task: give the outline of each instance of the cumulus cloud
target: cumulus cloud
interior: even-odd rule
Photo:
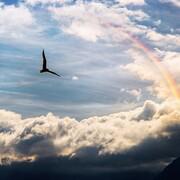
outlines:
[[[124,92],[132,96],[137,97],[135,98],[139,101],[142,94],[142,90],[140,89],[125,89],[123,88],[119,91]]]
[[[1,28],[0,31],[0,35],[1,37],[5,36],[7,38],[12,38],[19,39],[23,38],[29,29],[30,28],[34,25],[35,25],[35,20],[32,14],[29,10],[28,8],[27,8],[23,5],[18,6],[12,5],[4,5],[0,6],[0,24]]]
[[[128,90],[127,92],[132,95],[138,97],[141,95],[141,90],[139,89],[135,89],[131,90]]]
[[[174,95],[172,93],[163,75],[157,66],[146,55],[139,51],[134,49],[132,49],[127,51],[128,54],[132,57],[133,61],[134,62],[125,65],[121,65],[120,67],[125,70],[127,70],[132,73],[136,76],[141,80],[148,81],[151,83],[151,86],[147,87],[148,92],[149,91],[156,96],[162,98],[173,98]],[[179,56],[178,53],[165,51],[164,52],[157,50],[156,50],[158,53],[157,57],[162,60],[159,65],[166,71],[170,72],[172,78],[176,80],[177,82],[177,87],[178,85],[179,70],[175,66],[176,62],[178,64],[177,60]]]
[[[142,53],[135,50],[128,50],[128,54],[131,56],[134,61],[133,62],[126,65],[119,66],[123,69],[126,70],[127,70],[138,76],[141,80],[147,80],[151,82],[151,80],[154,84],[153,88],[154,88],[155,93],[160,93],[160,96],[165,97],[167,93],[169,96],[169,91],[161,76],[157,70],[152,63],[148,60],[147,59]],[[157,74],[157,76],[154,76],[154,74]],[[162,90],[163,88],[163,92]],[[165,90],[167,91],[164,91]]]
[[[157,104],[151,101],[146,101],[143,107],[140,107],[128,112],[122,112],[100,117],[92,117],[79,121],[68,117],[64,118],[57,117],[50,113],[46,116],[35,117],[26,119],[22,119],[21,115],[4,110],[0,110],[0,155],[1,163],[5,163],[15,161],[35,160],[36,158],[51,157],[51,156],[58,157],[73,157],[80,156],[81,158],[82,151],[87,155],[83,149],[92,148],[96,148],[98,156],[121,154],[131,150],[136,147],[140,146],[145,141],[150,138],[155,140],[155,141],[164,137],[170,137],[174,126],[179,127],[180,118],[179,109],[179,102],[165,102],[161,104]]]

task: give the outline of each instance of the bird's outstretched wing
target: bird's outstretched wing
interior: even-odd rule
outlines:
[[[60,77],[62,77],[60,75],[52,71],[48,70],[46,71],[50,73],[51,73]]]
[[[44,49],[42,53],[43,61],[43,68],[44,70],[47,69],[47,61],[45,56]]]

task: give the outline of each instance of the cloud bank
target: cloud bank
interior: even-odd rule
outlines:
[[[5,110],[0,110],[0,160],[1,164],[5,164],[18,161],[33,161],[40,158],[55,157],[82,158],[80,159],[94,157],[93,153],[91,154],[88,149],[96,149],[95,156],[99,157],[112,156],[127,157],[121,162],[127,164],[128,156],[137,161],[140,161],[140,164],[149,163],[153,161],[162,162],[177,155],[177,151],[175,151],[169,146],[176,145],[178,150],[178,148],[180,121],[180,111],[179,113],[180,103],[171,101],[158,104],[151,101],[146,101],[143,107],[137,108],[131,111],[118,113],[100,117],[92,117],[79,121],[68,117],[62,118],[55,116],[51,113],[44,116],[22,119],[21,115]],[[152,156],[149,152],[153,148],[156,155]],[[154,145],[158,143],[158,148]],[[141,157],[144,160],[141,162]],[[165,142],[169,141],[168,144]]]

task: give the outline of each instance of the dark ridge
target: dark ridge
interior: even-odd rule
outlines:
[[[155,180],[180,180],[180,158],[178,158],[175,160],[164,169],[158,176]]]

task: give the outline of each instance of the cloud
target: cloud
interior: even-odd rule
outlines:
[[[136,62],[126,65],[124,69],[128,70],[139,76],[137,77],[142,80],[146,80],[152,83],[153,87],[150,86],[146,89],[151,92],[157,93],[158,97],[163,98],[170,97],[172,96],[167,85],[158,69],[150,62],[146,62],[148,58],[146,55],[139,51],[139,50],[136,46],[135,42],[132,42],[132,37],[134,37],[139,41],[141,41],[140,39],[144,39],[142,41],[146,41],[146,43],[140,42],[142,44],[147,44],[147,48],[149,46],[161,48],[165,46],[168,51],[175,51],[180,43],[180,38],[177,34],[173,34],[163,33],[158,32],[156,28],[151,28],[145,25],[140,24],[138,23],[145,20],[152,21],[152,19],[141,9],[135,10],[131,10],[125,7],[113,6],[108,6],[104,3],[100,3],[94,2],[86,3],[80,2],[74,4],[70,6],[68,5],[60,7],[49,7],[50,12],[54,18],[59,24],[61,30],[62,30],[66,33],[79,37],[88,41],[97,42],[95,41],[102,40],[109,41],[115,43],[119,43],[123,42],[124,48],[129,48],[131,42],[133,47],[134,51],[129,53],[131,57]],[[135,5],[136,4],[144,4],[144,1],[133,1]],[[158,21],[155,21],[155,26],[159,25],[162,22],[160,18]],[[127,5],[133,2],[132,1],[126,1]],[[160,62],[164,65],[167,62]],[[119,1],[123,4],[125,1]],[[155,73],[158,76],[154,76]],[[137,38],[140,36],[141,38]]]
[[[29,10],[23,5],[18,6],[12,5],[4,5],[0,6],[0,24],[1,28],[0,31],[0,35],[1,39],[3,36],[10,39],[11,38],[20,39],[24,38],[24,36],[29,30],[34,24],[35,26],[35,20],[33,16]]]
[[[180,60],[180,54],[179,52],[167,51],[160,51],[163,52],[162,57],[162,58],[164,62],[164,63],[169,70],[171,71],[177,82],[179,82],[179,79],[180,69],[178,68],[180,64],[179,58]]]
[[[179,103],[177,102],[168,101],[161,104],[157,104],[151,101],[146,101],[143,107],[140,107],[128,112],[122,112],[100,117],[92,117],[79,121],[68,117],[64,118],[57,117],[50,113],[46,116],[35,117],[26,119],[22,119],[21,115],[5,110],[0,110],[0,155],[1,163],[9,163],[13,161],[26,161],[28,160],[33,161],[39,158],[54,157],[85,158],[90,155],[88,149],[91,148],[96,149],[95,155],[99,157],[104,157],[108,156],[125,154],[131,152],[135,149],[143,148],[143,144],[150,139],[154,142],[159,141],[159,148],[161,145],[161,139],[171,138],[171,136],[174,132],[174,127],[179,128],[180,124]],[[161,159],[166,158],[166,155]],[[124,163],[128,163],[125,160]]]
[[[133,89],[131,90],[126,90],[127,93],[133,96],[137,97],[141,95],[141,89]]]
[[[60,22],[61,27],[63,31],[69,34],[75,35],[87,40],[95,42],[98,38],[104,37],[106,34],[105,30],[100,23],[100,19],[103,12],[108,13],[106,16],[108,16],[113,15],[111,17],[115,16],[117,15],[112,13],[110,14],[109,15],[108,10],[103,4],[99,3],[90,3],[88,4],[81,3],[71,6],[67,6],[58,8],[54,7],[49,8],[50,11],[55,19]]]
[[[63,4],[63,5],[67,3],[71,3],[74,1],[72,0],[25,0],[22,2],[24,2],[30,5],[34,6],[38,4]],[[117,1],[120,5],[124,6],[129,5],[131,4],[132,5],[145,5],[145,1],[143,0],[116,0],[116,3]],[[80,3],[83,1],[79,0],[77,1],[76,2],[76,3]]]
[[[146,89],[156,96],[162,98],[173,98],[173,95],[163,76],[160,71],[154,63],[144,54],[138,50],[136,49],[132,49],[127,51],[128,54],[132,57],[133,61],[132,63],[129,63],[125,65],[121,65],[120,67],[125,70],[127,70],[139,78],[140,80],[147,81],[152,84]],[[176,82],[177,80],[177,87],[178,85],[179,70],[175,67],[176,62],[178,64],[177,60],[179,56],[179,54],[175,52],[169,53],[171,52],[166,51],[162,52],[161,51],[156,49],[156,50],[159,54],[156,56],[161,60],[160,65],[167,71],[171,73],[172,78],[174,78]],[[161,54],[164,53],[164,55]]]
[[[127,92],[132,95],[136,97],[140,96],[141,94],[141,90],[139,89],[134,89],[132,90],[128,90]]]
[[[127,89],[121,88],[121,90],[119,91],[124,92],[132,96],[136,97],[137,101],[139,101],[142,94],[142,90],[140,89]]]
[[[21,49],[25,48],[24,44],[29,45],[38,46],[42,46],[43,42],[47,41],[46,43],[47,45],[52,43],[52,41],[46,39],[49,37],[44,34],[45,32],[48,28],[47,23],[46,25],[41,22],[43,22],[42,18],[40,21],[34,10],[25,4],[20,2],[15,5],[14,4],[10,5],[8,5],[4,4],[0,5],[0,27],[1,25],[0,34],[0,39],[2,44],[7,44],[13,46],[17,46],[17,43]]]
[[[132,50],[128,50],[128,54],[131,56],[134,61],[133,62],[126,65],[121,65],[120,67],[125,70],[127,70],[131,72],[135,75],[142,80],[147,80],[154,83],[153,87],[156,94],[157,93],[158,93],[157,95],[164,97],[166,97],[166,95],[169,91],[169,89],[168,91],[165,83],[164,85],[164,82],[161,76],[153,64],[148,60],[147,60],[146,56],[145,56],[140,52],[137,51],[133,49]],[[157,76],[154,76],[154,74],[157,74]],[[163,88],[163,92],[162,90]]]
[[[34,6],[40,4],[44,4],[42,5],[49,4],[63,4],[67,2],[72,2],[72,0],[24,0],[22,1],[29,5]]]
[[[138,28],[135,27],[133,22],[129,19],[132,18],[136,20],[141,21],[148,18],[147,14],[140,10],[133,11],[126,8],[112,7],[108,7],[106,4],[94,2],[86,3],[79,2],[72,5],[68,5],[60,7],[50,7],[48,8],[54,19],[59,23],[60,29],[69,34],[77,36],[89,41],[95,42],[99,39],[108,40],[115,40],[119,37],[123,37],[120,32],[112,31],[110,23],[117,23],[121,25],[125,28],[131,28],[132,31],[138,31]]]
[[[137,5],[145,5],[145,1],[143,0],[119,0],[117,1],[121,4],[119,5],[130,5],[128,4]]]
[[[178,0],[160,0],[161,3],[171,3],[176,6],[179,7],[180,7],[180,1]]]
[[[72,79],[73,80],[75,81],[79,80],[79,77],[77,76],[73,76]]]
[[[159,33],[152,29],[148,29],[145,33],[146,38],[151,41],[156,45],[162,47],[165,43],[167,46],[167,48],[171,48],[172,49],[180,45],[180,36],[177,34],[171,35],[173,34],[163,34]]]
[[[89,41],[95,42],[99,39],[107,40],[112,39],[117,39],[116,35],[110,37],[115,33],[110,31],[112,30],[103,25],[107,23],[117,22],[124,25],[129,26],[137,32],[137,28],[133,28],[134,26],[133,22],[129,19],[132,18],[135,20],[141,21],[149,17],[141,10],[130,10],[125,7],[121,8],[113,6],[109,7],[106,3],[94,2],[95,1],[90,2],[76,1],[76,2],[60,0],[44,0],[46,1],[38,0],[24,0],[26,1],[21,1],[16,5],[6,5],[1,2],[0,9],[1,14],[0,19],[0,23],[1,27],[0,34],[1,39],[5,39],[12,38],[21,41],[33,39],[35,42],[40,41],[48,39],[44,37],[47,36],[46,31],[51,31],[51,26],[55,25],[50,23],[45,24],[41,22],[46,21],[41,16],[37,14],[35,9],[32,8],[28,5],[40,7],[42,12],[49,10],[50,14],[47,14],[48,18],[54,18],[58,22],[60,31],[64,31],[66,33],[77,36]],[[37,6],[40,4],[46,6]],[[58,27],[54,27],[55,29]]]

